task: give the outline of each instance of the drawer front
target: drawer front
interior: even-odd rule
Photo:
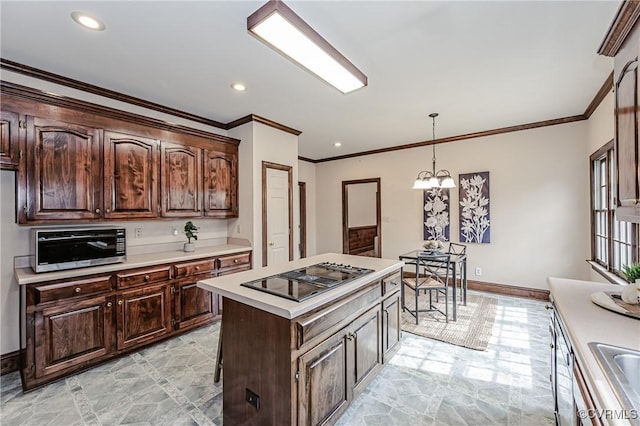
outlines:
[[[236,267],[241,265],[250,263],[250,253],[242,253],[240,254],[232,255],[219,258],[219,269],[223,269],[232,267]]]
[[[157,282],[166,281],[171,278],[171,269],[169,265],[156,268],[150,268],[129,272],[117,273],[117,285],[119,289],[134,287],[140,285]]]
[[[390,275],[382,279],[382,294],[383,296],[392,292],[396,290],[400,289],[401,281],[401,272],[397,272]]]
[[[330,307],[305,317],[296,322],[297,334],[297,347],[299,348],[325,331],[344,321],[350,315],[357,312],[360,312],[372,304],[380,300],[379,282],[375,282],[375,285],[368,287],[352,297],[347,298],[342,300]]]
[[[174,267],[175,278],[180,278],[189,276],[197,274],[212,273],[215,269],[215,259],[208,259],[196,261],[177,264]]]
[[[110,275],[104,277],[90,278],[86,279],[69,281],[55,284],[44,285],[35,287],[36,304],[71,298],[110,292],[112,288]]]

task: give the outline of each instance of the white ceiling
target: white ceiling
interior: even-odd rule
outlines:
[[[285,3],[368,76],[370,85],[346,96],[281,56],[248,34],[245,19],[266,1],[138,1],[42,2],[1,0],[1,34],[0,55],[4,58],[225,123],[254,113],[301,131],[298,155],[318,159],[432,139],[430,112],[438,112],[436,138],[445,137],[582,114],[611,72],[613,59],[597,55],[597,50],[619,6],[619,1],[298,1],[290,0]],[[108,26],[105,32],[93,32],[76,25],[69,16],[75,9],[99,16]],[[234,92],[229,85],[236,80],[246,83],[249,89],[243,93]],[[343,142],[340,149],[332,145],[337,141]]]

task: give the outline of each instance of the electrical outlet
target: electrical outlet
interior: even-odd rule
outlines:
[[[178,229],[176,227],[172,227],[171,229],[171,233],[173,236],[177,236],[178,234]]]
[[[481,276],[482,274],[482,268],[478,267],[476,267],[475,270],[475,275],[477,276]]]
[[[239,224],[238,224],[236,228],[236,233],[240,234],[241,232],[241,228]]]
[[[247,388],[246,389],[246,401],[256,408],[256,410],[259,410],[260,404],[260,399],[258,395]]]
[[[134,231],[135,238],[141,238],[142,234],[142,228],[135,228]]]

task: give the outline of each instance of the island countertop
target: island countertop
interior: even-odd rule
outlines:
[[[603,371],[589,347],[588,342],[598,342],[636,350],[640,350],[640,321],[609,311],[591,302],[591,294],[600,291],[621,291],[620,287],[614,285],[567,279],[555,278],[549,278],[548,282],[552,299],[561,318],[567,330],[575,355],[585,374],[588,385],[599,403],[602,409],[621,410],[621,404],[617,399]],[[602,419],[608,420],[610,424],[630,424],[625,420]]]
[[[296,260],[282,264],[260,268],[234,274],[207,279],[198,282],[198,287],[217,293],[225,297],[288,319],[292,319],[297,317],[342,296],[353,292],[372,281],[383,277],[399,269],[404,265],[403,261],[349,255],[334,253],[327,253]],[[295,301],[241,286],[242,283],[253,281],[295,269],[316,264],[323,262],[331,262],[341,264],[347,264],[357,267],[371,269],[375,271],[354,280],[300,302]]]

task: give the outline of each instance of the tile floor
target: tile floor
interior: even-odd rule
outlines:
[[[549,382],[548,315],[543,303],[517,298],[491,295],[499,300],[497,315],[488,351],[476,351],[404,333],[401,348],[373,382],[338,421],[340,426],[363,425],[553,425],[553,405]],[[0,425],[221,425],[222,385],[212,383],[219,325],[215,324],[194,331],[25,394],[21,392],[20,378],[16,372],[0,377]]]

